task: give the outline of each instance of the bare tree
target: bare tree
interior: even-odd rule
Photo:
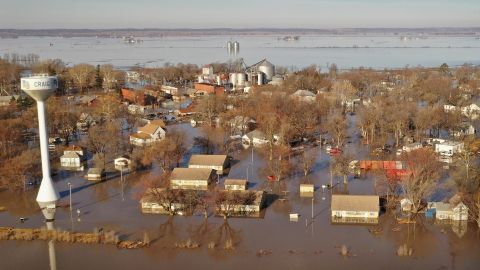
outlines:
[[[401,180],[400,183],[401,188],[405,197],[411,201],[412,205],[412,213],[415,214],[424,207],[424,200],[434,191],[437,186],[438,181],[440,177],[441,165],[437,158],[437,156],[431,149],[419,149],[402,154],[402,159],[408,166],[409,175]]]
[[[72,79],[75,86],[79,88],[82,93],[83,93],[85,88],[87,88],[90,84],[92,80],[92,73],[93,75],[95,69],[92,65],[86,64],[78,64],[69,69],[68,73]]]

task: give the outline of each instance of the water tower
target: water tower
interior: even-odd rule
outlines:
[[[37,75],[39,76],[25,77],[21,79],[21,89],[25,92],[37,102],[38,119],[39,127],[39,137],[41,154],[42,170],[42,174],[43,178],[40,186],[36,200],[40,207],[47,221],[53,221],[55,213],[56,203],[59,199],[59,195],[55,188],[51,177],[48,147],[46,111],[45,102],[54,92],[58,87],[58,81],[56,76]]]

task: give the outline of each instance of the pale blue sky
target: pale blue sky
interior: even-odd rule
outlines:
[[[0,28],[123,28],[127,27],[138,28],[212,28],[216,27],[249,28],[268,27],[279,28],[283,27],[302,28],[347,28],[370,27],[465,27],[480,26],[480,0],[302,0],[184,0],[169,1],[161,0],[1,0],[0,11]]]

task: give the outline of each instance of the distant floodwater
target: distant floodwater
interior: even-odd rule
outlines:
[[[0,39],[0,55],[16,53],[21,54],[35,53],[42,59],[58,58],[70,65],[79,63],[100,64],[112,64],[118,68],[127,69],[133,66],[152,67],[162,66],[167,63],[191,63],[200,65],[216,62],[225,62],[235,57],[229,55],[226,47],[229,40],[237,40],[240,44],[240,51],[236,57],[243,58],[247,65],[255,63],[264,58],[276,65],[295,69],[314,64],[325,69],[330,64],[335,63],[341,69],[356,67],[387,68],[401,68],[407,66],[417,66],[434,67],[446,63],[451,66],[461,65],[465,63],[480,64],[480,38],[472,36],[458,37],[459,36],[405,37],[390,35],[362,36],[337,36],[315,35],[302,36],[297,40],[285,40],[280,36],[267,35],[230,36],[204,36],[149,38],[139,38],[142,42],[128,43],[120,38],[106,38],[84,37],[72,38],[50,37],[21,37],[14,39]]]

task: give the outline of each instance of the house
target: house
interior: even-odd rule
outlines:
[[[398,149],[396,153],[398,157],[400,154],[401,156],[401,154],[406,152],[406,153],[410,152],[414,150],[423,148],[423,147],[422,143],[416,142],[415,143],[411,143],[406,145],[401,148],[403,149]]]
[[[300,196],[303,197],[313,197],[314,191],[314,185],[312,184],[300,184]]]
[[[60,162],[61,166],[65,169],[80,171],[84,170],[83,162],[85,159],[83,148],[73,145],[69,147],[68,147],[64,150],[63,154],[60,158]]]
[[[310,91],[306,90],[298,90],[290,96],[293,99],[303,102],[314,102],[316,99],[316,95]]]
[[[127,171],[129,170],[131,165],[131,161],[130,156],[126,155],[123,155],[115,159],[114,160],[114,166],[116,170]]]
[[[456,204],[446,203],[442,202],[438,202],[435,204],[436,212],[436,219],[441,220],[450,220],[459,221],[468,220],[468,209],[463,202],[460,202]]]
[[[250,130],[254,128],[256,121],[246,116],[237,115],[232,119],[229,122],[231,129],[232,127],[233,133],[235,133],[244,134],[245,132]]]
[[[379,196],[373,195],[343,195],[333,194],[331,201],[331,210],[332,222],[337,223],[378,223],[378,218],[380,210],[379,200]]]
[[[455,131],[451,131],[451,132],[454,137],[458,137],[474,135],[476,131],[473,125],[467,122],[463,122],[458,125],[458,129]]]
[[[248,186],[248,181],[245,179],[226,179],[224,183],[225,190],[236,191],[243,190],[247,190]]]
[[[96,98],[96,96],[95,95],[91,96],[87,95],[82,95],[84,96],[80,96],[77,100],[78,104],[90,106],[91,105],[95,102]]]
[[[78,130],[83,131],[87,131],[89,127],[95,125],[96,123],[92,116],[90,114],[83,112],[82,112],[76,124]]]
[[[202,168],[215,170],[217,174],[222,175],[226,173],[226,169],[228,168],[229,164],[228,157],[225,155],[192,155],[189,162],[188,167],[189,168]]]
[[[87,180],[91,180],[96,181],[103,180],[104,176],[105,176],[105,172],[103,169],[99,168],[90,168],[85,176],[85,177]]]
[[[208,186],[216,179],[215,175],[214,170],[206,168],[174,168],[171,174],[170,183],[170,187],[174,189],[200,190],[208,190]]]
[[[19,95],[10,95],[8,96],[0,96],[0,107],[12,105],[10,104],[15,103],[16,99],[17,101],[19,97]]]
[[[148,188],[140,200],[141,209],[142,213],[157,214],[171,214],[165,210],[164,206],[157,200],[158,196],[162,196],[161,193],[166,192],[166,188]],[[179,211],[185,209],[185,204],[178,201],[173,201],[171,205],[172,210],[178,209]],[[181,214],[181,212],[178,213]]]
[[[136,90],[127,88],[122,88],[121,91],[122,96],[124,100],[128,101],[130,103],[136,104],[141,106],[145,106],[154,104],[156,102],[156,98],[153,96],[147,94],[143,91]]]
[[[265,134],[259,130],[254,130],[242,136],[242,143],[245,145],[252,145],[256,147],[261,146],[269,142]],[[279,138],[277,135],[273,135],[274,142],[276,142]]]
[[[229,194],[236,194],[243,198],[248,198],[242,203],[237,203],[233,201],[229,203],[229,202],[220,203],[217,207],[217,215],[221,212],[228,212],[232,216],[241,216],[256,217],[260,217],[260,211],[264,208],[265,202],[265,191],[251,191],[245,190],[243,191],[234,191]],[[221,192],[231,192],[229,191],[218,191]]]
[[[403,198],[402,200],[401,198],[400,204],[401,210],[405,212],[408,212],[412,210],[413,204],[411,200],[407,198]]]
[[[137,146],[143,146],[148,145],[161,140],[165,138],[166,133],[165,128],[165,123],[161,120],[155,120],[142,127],[138,128],[137,133],[130,135],[130,143]],[[164,128],[161,127],[162,123],[163,123]]]
[[[435,152],[436,152],[443,156],[447,156],[450,157],[456,154],[463,152],[464,148],[464,143],[462,142],[449,141],[445,141],[445,142],[435,144]]]
[[[172,95],[176,95],[180,94],[179,88],[177,87],[170,86],[166,85],[162,85],[161,87],[161,91],[162,91],[168,94]]]
[[[153,111],[152,106],[149,105],[147,106],[138,105],[134,104],[129,104],[127,108],[129,113],[132,114],[141,114],[146,115],[144,114],[152,113]]]
[[[461,107],[452,105],[444,105],[444,111],[447,112],[452,112],[459,111],[465,116],[473,120],[474,120],[480,117],[480,108],[479,104],[475,103],[471,103],[470,105]]]

